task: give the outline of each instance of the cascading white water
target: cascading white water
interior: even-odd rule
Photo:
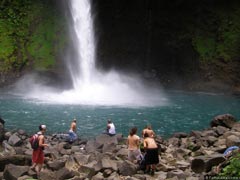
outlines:
[[[78,51],[77,52],[77,58],[79,67],[79,71],[78,73],[74,73],[72,74],[72,78],[74,86],[75,89],[81,87],[83,83],[84,84],[89,84],[91,80],[91,76],[94,74],[95,70],[95,44],[94,39],[93,24],[91,14],[91,5],[89,1],[90,0],[70,0],[69,3],[73,22],[73,26],[76,37],[73,40],[73,42]]]
[[[66,59],[73,83],[73,89],[61,92],[57,92],[50,88],[37,83],[30,79],[31,88],[25,96],[32,98],[36,98],[42,101],[53,103],[73,104],[96,105],[105,105],[110,106],[114,105],[121,106],[155,106],[164,105],[167,103],[167,99],[163,95],[159,88],[147,87],[140,83],[139,79],[121,74],[114,71],[103,73],[99,72],[95,67],[95,47],[93,27],[93,23],[91,15],[91,7],[90,0],[68,0],[73,22],[70,28],[73,28],[73,44],[77,52],[75,59]],[[21,86],[27,87],[25,80],[30,78],[25,78],[24,80],[20,82]]]

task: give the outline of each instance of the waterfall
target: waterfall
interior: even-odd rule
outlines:
[[[93,23],[91,15],[91,5],[89,1],[90,0],[70,0],[69,2],[73,23],[73,27],[75,34],[75,38],[73,38],[73,42],[75,47],[77,47],[77,58],[76,56],[79,71],[72,74],[71,74],[73,82],[74,88],[78,88],[84,84],[89,84],[91,81],[91,76],[94,74],[95,70],[95,44],[94,40]],[[72,72],[71,70],[70,68],[70,72]]]
[[[164,105],[168,102],[159,87],[145,86],[137,76],[128,76],[112,70],[112,71],[105,73],[98,71],[95,66],[95,49],[93,21],[91,15],[91,7],[90,0],[68,0],[71,17],[71,21],[70,26],[73,46],[77,54],[73,58],[69,59],[67,54],[65,60],[71,76],[73,84],[73,89],[61,91],[57,91],[50,87],[45,86],[32,78],[26,78],[19,82],[20,88],[28,98],[33,98],[44,102],[53,103],[70,104],[93,105],[116,106],[155,106]],[[28,89],[23,90],[28,86]]]

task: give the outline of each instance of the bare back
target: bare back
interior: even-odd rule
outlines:
[[[130,135],[129,134],[127,142],[128,146],[129,151],[130,150],[134,150],[139,149],[140,140],[139,136],[135,135],[132,136]]]
[[[74,131],[75,133],[76,129],[76,122],[72,122],[71,125],[70,130]]]

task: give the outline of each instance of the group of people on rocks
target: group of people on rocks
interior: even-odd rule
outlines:
[[[154,138],[155,138],[155,134],[150,125],[148,125],[143,129],[142,134],[142,140],[137,134],[137,127],[135,127],[131,128],[130,132],[127,139],[128,151],[128,159],[133,162],[135,163],[139,163],[140,161],[144,161],[145,166],[146,164],[145,173],[150,173],[148,174],[154,175],[154,173],[156,169],[156,164],[160,163],[159,162],[158,150],[158,146]],[[143,144],[144,151],[143,152],[145,153],[142,154],[140,147],[141,144]]]
[[[128,160],[129,160],[134,163],[138,163],[143,160],[144,160],[146,166],[145,171],[145,173],[150,173],[148,174],[154,175],[154,172],[156,168],[156,164],[160,163],[159,162],[158,151],[158,146],[154,138],[155,138],[155,134],[150,125],[148,125],[143,129],[142,134],[142,138],[140,138],[137,134],[137,127],[133,127],[130,131],[127,139],[128,153]],[[32,164],[31,169],[35,171],[37,171],[36,172],[38,176],[40,172],[44,163],[44,148],[49,146],[44,141],[44,135],[46,131],[46,125],[40,125],[39,128],[39,132],[37,133],[38,139],[38,147],[37,149],[33,149],[32,158]],[[73,143],[78,138],[77,135],[76,131],[77,127],[77,121],[78,120],[74,119],[71,123],[70,128],[68,134],[68,141],[69,143]],[[108,134],[110,136],[114,136],[116,133],[116,129],[114,123],[109,119],[107,123],[107,126],[105,132],[104,130],[104,134]],[[140,148],[140,145],[142,145],[144,149],[143,154]]]

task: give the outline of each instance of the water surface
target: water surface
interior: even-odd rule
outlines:
[[[151,124],[155,132],[163,137],[167,137],[176,132],[189,132],[192,130],[201,130],[209,127],[210,122],[214,116],[221,114],[229,113],[233,115],[238,119],[240,118],[240,113],[239,109],[240,105],[240,99],[236,97],[216,94],[194,93],[172,91],[167,93],[167,97],[169,101],[168,105],[157,107],[128,107],[106,106],[91,106],[77,105],[51,104],[33,99],[27,99],[17,96],[4,94],[0,94],[0,116],[6,121],[5,128],[10,130],[17,129],[23,129],[30,133],[37,132],[39,124],[47,124],[47,132],[50,134],[58,132],[59,133],[64,133],[68,131],[70,123],[73,118],[77,118],[78,132],[79,136],[84,137],[93,137],[101,133],[105,129],[106,123],[109,118],[114,122],[118,133],[123,133],[123,135],[127,137],[130,127],[137,126],[139,130],[138,135],[146,124]]]

